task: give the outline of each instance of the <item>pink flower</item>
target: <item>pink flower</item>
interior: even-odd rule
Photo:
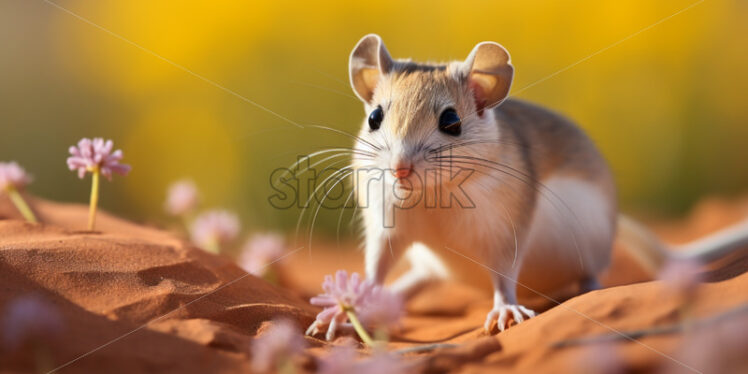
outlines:
[[[39,296],[33,295],[26,295],[13,300],[9,305],[4,315],[3,328],[3,339],[7,349],[14,350],[30,342],[42,342],[61,333],[63,326],[62,318],[55,306]]]
[[[174,216],[177,216],[185,214],[195,209],[198,203],[198,193],[195,184],[190,180],[182,180],[174,183],[169,187],[167,197],[165,208],[168,213]]]
[[[113,145],[113,141],[100,138],[96,138],[92,139],[84,138],[79,141],[77,146],[71,146],[69,150],[71,155],[67,160],[67,164],[70,170],[77,170],[79,178],[83,178],[87,172],[92,172],[97,169],[110,181],[113,172],[122,175],[127,175],[131,169],[130,165],[120,164],[123,155],[121,150],[112,151]]]
[[[353,273],[349,279],[346,270],[338,270],[335,275],[335,281],[331,275],[326,275],[322,284],[324,293],[310,299],[310,303],[325,308],[317,316],[317,321],[325,324],[331,322],[334,318],[339,321],[343,321],[347,319],[344,308],[348,307],[357,310],[364,306],[366,299],[370,294],[373,287],[373,283],[366,281],[362,282],[358,273]]]
[[[252,341],[252,370],[259,373],[272,372],[276,372],[278,368],[285,364],[289,364],[295,355],[301,354],[306,346],[306,342],[292,321],[285,320],[274,320],[270,328]]]
[[[267,269],[268,264],[279,259],[284,253],[286,248],[283,238],[276,234],[269,233],[265,234],[258,234],[251,237],[246,243],[238,260],[239,266],[249,273],[258,276],[263,276]]]
[[[382,327],[395,324],[402,314],[402,303],[398,297],[380,286],[376,285],[371,281],[367,280],[362,281],[358,273],[353,273],[349,278],[347,272],[340,269],[336,274],[334,281],[332,276],[327,275],[322,285],[324,293],[310,299],[311,304],[325,308],[317,316],[317,321],[321,324],[328,324],[334,319],[338,322],[343,322],[347,320],[345,308],[350,308],[359,315],[365,325]]]
[[[700,264],[691,260],[683,260],[675,259],[666,263],[663,269],[659,273],[658,278],[663,281],[668,288],[681,295],[689,295],[693,293],[701,279],[700,273],[701,269]]]
[[[199,245],[216,252],[220,245],[226,244],[234,240],[238,235],[240,228],[239,220],[235,214],[222,210],[212,210],[204,213],[197,217],[192,225],[191,234],[193,242]]]
[[[377,374],[381,373],[394,374],[403,374],[411,372],[413,367],[392,353],[382,352],[375,353],[370,359],[357,360],[355,348],[348,346],[334,347],[328,355],[320,360],[318,374],[345,374],[349,373],[364,374]]]
[[[31,182],[31,177],[27,174],[23,168],[18,165],[15,161],[11,162],[0,162],[0,190],[4,191],[10,188],[21,189]]]

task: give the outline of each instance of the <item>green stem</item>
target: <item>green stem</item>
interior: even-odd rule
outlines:
[[[264,274],[261,277],[270,283],[277,285],[279,285],[280,278],[278,273],[272,265],[266,265]]]
[[[344,308],[354,328],[357,333],[361,338],[364,343],[370,347],[375,348],[376,344],[365,329],[356,315],[352,307],[346,307]]]
[[[91,191],[89,213],[88,230],[93,232],[95,224],[96,212],[99,196],[99,187],[100,171],[98,167],[94,167],[92,171],[92,187]]]
[[[216,254],[220,254],[221,248],[218,240],[214,238],[210,238],[212,239],[205,243],[205,247],[204,249],[212,253]]]
[[[293,361],[291,357],[285,357],[278,363],[277,368],[277,372],[280,374],[295,374],[296,372],[295,366]]]
[[[27,204],[21,195],[15,187],[10,186],[6,189],[11,200],[16,207],[22,215],[26,220],[32,223],[37,223],[37,220],[33,212]]]
[[[186,237],[189,238],[190,236],[190,222],[194,221],[193,220],[191,216],[190,218],[187,214],[183,214],[179,216],[182,227],[183,230]]]

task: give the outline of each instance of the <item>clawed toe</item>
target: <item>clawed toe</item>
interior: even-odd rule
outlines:
[[[492,331],[491,327],[495,321],[499,331],[503,331],[511,325],[513,320],[516,325],[527,319],[534,317],[535,313],[531,310],[521,305],[503,305],[496,307],[488,313],[484,326],[486,332],[490,334]]]

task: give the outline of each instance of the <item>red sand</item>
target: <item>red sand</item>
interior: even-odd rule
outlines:
[[[280,262],[288,279],[285,289],[246,274],[227,258],[207,254],[169,233],[130,223],[103,213],[99,217],[96,233],[84,232],[88,207],[35,200],[32,204],[44,225],[24,223],[5,197],[0,198],[0,310],[20,294],[37,293],[57,306],[65,321],[65,332],[47,341],[53,358],[49,369],[68,363],[60,372],[211,372],[248,373],[251,356],[248,343],[275,317],[288,317],[304,329],[318,312],[302,297],[318,292],[322,276],[340,268],[361,271],[362,255],[346,243],[343,250],[318,244],[310,257],[305,249]],[[606,344],[595,343],[571,344],[569,340],[665,326],[681,321],[681,302],[658,281],[630,284],[650,278],[617,246],[613,264],[603,279],[606,286],[620,285],[568,299],[560,305],[546,301],[545,312],[494,337],[484,336],[480,327],[491,306],[490,298],[457,284],[444,284],[429,288],[410,301],[403,327],[393,338],[392,349],[435,343],[461,343],[457,348],[439,348],[432,352],[406,354],[424,372],[618,372],[605,368],[616,367],[635,372],[661,371],[688,372],[678,361],[704,372],[733,372],[748,368],[748,360],[740,356],[748,347],[748,313],[744,308],[741,315],[682,333],[646,335],[634,342],[622,339]],[[726,272],[718,269],[699,288],[687,312],[691,320],[717,315],[748,303],[746,258]],[[726,203],[715,200],[701,204],[687,221],[655,226],[664,239],[675,242],[696,238],[748,215],[748,201]],[[34,359],[31,350],[11,352],[3,349],[0,359],[1,372],[33,372]],[[303,362],[305,370],[314,370],[316,357],[324,352],[325,341],[307,337],[311,347]]]

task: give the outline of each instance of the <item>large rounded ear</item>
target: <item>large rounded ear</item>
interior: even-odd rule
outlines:
[[[464,71],[468,76],[468,81],[475,97],[476,107],[479,113],[482,114],[483,110],[491,108],[501,103],[508,95],[512,82],[514,70],[510,62],[510,56],[506,49],[500,45],[494,42],[481,42],[475,46],[463,64]]]
[[[357,44],[350,55],[349,66],[350,81],[353,89],[357,96],[366,103],[370,103],[373,97],[373,93],[377,83],[381,75],[390,72],[393,66],[393,61],[385,47],[381,38],[375,34],[370,34],[363,37]]]

